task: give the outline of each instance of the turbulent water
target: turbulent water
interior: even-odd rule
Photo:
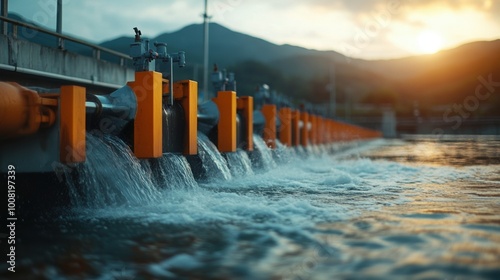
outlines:
[[[87,140],[89,148],[87,152],[88,157],[85,163],[77,167],[77,171],[65,175],[68,177],[69,191],[72,204],[77,207],[87,207],[92,208],[123,205],[140,205],[149,204],[157,202],[160,195],[159,189],[154,187],[151,176],[141,167],[141,163],[134,156],[126,144],[116,137],[110,136],[97,137],[89,134]]]
[[[245,176],[252,175],[254,174],[251,161],[248,155],[245,151],[241,150],[237,150],[236,152],[228,153],[224,154],[226,155],[227,163],[231,172],[232,176],[235,178],[241,176]]]
[[[262,137],[253,135],[254,150],[251,154],[251,159],[254,167],[257,169],[266,171],[272,169],[276,167],[276,163],[273,157],[272,152],[267,146]]]
[[[212,179],[222,179],[227,180],[231,179],[231,172],[228,166],[226,160],[218,151],[216,146],[211,142],[207,136],[201,133],[198,133],[198,154],[203,164],[203,170],[208,177]]]
[[[83,176],[73,186],[95,187],[92,195],[99,203],[85,203],[82,192],[73,198],[81,203],[68,215],[34,222],[31,226],[35,236],[25,233],[18,245],[19,260],[15,276],[21,279],[377,279],[498,279],[500,270],[500,137],[457,137],[437,138],[422,136],[392,140],[378,140],[361,143],[291,150],[281,147],[279,152],[270,153],[258,138],[257,147],[261,155],[260,166],[239,168],[251,161],[239,152],[225,158],[213,155],[224,167],[205,167],[215,175],[213,179],[195,183],[186,160],[181,156],[167,155],[156,161],[139,161],[129,158],[129,151],[120,151],[115,140],[104,141],[111,151],[89,156],[89,162],[81,170]],[[123,203],[128,197],[128,192],[139,192],[136,184],[142,184],[141,203]],[[129,161],[118,171],[108,156],[118,161]],[[109,166],[102,175],[96,165]],[[221,176],[221,170],[230,174]]]

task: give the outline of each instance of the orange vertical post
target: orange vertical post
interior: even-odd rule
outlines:
[[[300,118],[300,111],[296,110],[293,110],[291,113],[291,122],[292,142],[292,146],[296,146],[300,145],[300,128],[299,124]]]
[[[325,142],[326,128],[324,124],[325,124],[325,119],[322,117],[320,117],[319,120],[318,128],[319,140],[319,144],[324,144]]]
[[[244,138],[242,143],[241,148],[247,151],[253,151],[253,96],[244,96],[237,98],[237,109],[243,117],[244,125],[242,133]]]
[[[265,118],[266,122],[264,130],[264,140],[267,146],[273,149],[276,148],[276,107],[275,105],[265,104],[264,106],[263,104],[261,111]]]
[[[220,152],[232,152],[236,151],[236,112],[237,108],[236,103],[236,92],[232,91],[219,91],[217,97],[212,99],[218,107],[220,115],[219,122],[217,126],[218,130],[218,140],[217,147]]]
[[[302,123],[300,139],[301,144],[303,147],[307,147],[309,143],[309,131],[308,133],[309,114],[306,112],[302,112],[301,115],[301,119]]]
[[[316,143],[316,133],[315,135],[316,129],[315,125],[316,117],[316,116],[312,114],[309,117],[310,129],[308,133],[309,135],[309,141],[311,145],[315,145]]]
[[[321,118],[320,116],[316,116],[315,121],[315,130],[314,134],[315,134],[316,143],[317,145],[321,144],[321,133],[320,128],[321,122]]]
[[[329,124],[330,130],[330,141],[332,142],[336,142],[337,138],[336,140],[335,131],[335,122],[334,120],[330,120],[330,126]]]
[[[162,139],[163,135],[162,128],[162,77],[161,73],[152,71],[135,72],[135,81],[127,83],[134,92],[137,98],[137,110],[134,125],[134,153],[137,158],[157,158],[162,156]]]
[[[322,144],[322,138],[323,134],[322,125],[322,118],[321,116],[317,116],[316,121],[316,134],[317,144]]]
[[[326,127],[326,141],[329,145],[332,141],[332,124],[330,119],[327,119],[325,123]]]
[[[186,125],[184,151],[183,150],[184,155],[193,155],[197,154],[197,121],[198,99],[198,82],[189,80],[185,80],[174,83],[173,89],[174,93],[174,99],[181,103],[185,113]]]
[[[314,118],[313,127],[314,143],[315,145],[319,144],[319,131],[318,133],[319,116],[315,115]]]
[[[327,118],[323,118],[322,127],[323,125],[323,144],[328,144],[329,142],[328,137],[329,139],[329,132],[328,134],[329,129],[328,124],[329,120]]]
[[[279,118],[281,122],[281,126],[279,132],[280,142],[288,147],[292,147],[292,115],[291,117],[292,112],[290,108],[284,107],[286,108],[281,108],[279,112]]]
[[[86,123],[86,109],[85,105],[86,99],[86,89],[78,86],[62,86],[61,89],[59,107],[60,105],[60,161],[63,163],[69,163],[84,162],[86,158]]]

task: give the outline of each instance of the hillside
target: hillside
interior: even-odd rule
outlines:
[[[239,89],[245,94],[252,94],[258,84],[267,83],[273,89],[293,97],[298,100],[304,99],[322,103],[328,93],[325,88],[329,80],[328,76],[335,71],[338,91],[342,92],[346,88],[353,92],[354,100],[358,99],[372,87],[378,87],[382,79],[379,75],[353,64],[350,64],[344,55],[333,51],[318,51],[290,45],[277,45],[261,39],[233,31],[216,23],[211,23],[209,28],[210,36],[209,44],[210,54],[209,65],[216,64],[236,73]],[[201,80],[203,26],[199,24],[193,24],[171,33],[165,33],[154,38],[150,38],[150,42],[167,42],[169,52],[186,51],[188,66],[185,70],[178,70],[180,77]],[[133,40],[133,36],[117,38],[100,44],[108,48],[127,53],[130,44]],[[315,94],[311,94],[311,88],[320,89]],[[366,83],[358,83],[362,79]]]
[[[399,59],[371,61],[347,58],[342,54],[332,51],[318,51],[290,45],[277,45],[264,40],[234,31],[215,23],[210,23],[210,65],[217,64],[221,67],[236,73],[239,94],[251,95],[259,84],[268,83],[273,90],[289,96],[298,103],[305,101],[322,104],[329,103],[328,84],[335,83],[337,103],[352,107],[353,115],[365,113],[357,110],[359,103],[371,104],[373,108],[389,105],[394,107],[401,115],[411,116],[416,106],[425,114],[441,117],[444,111],[454,104],[462,105],[469,96],[473,96],[479,83],[478,79],[482,77],[487,80],[500,81],[500,40],[485,42],[475,42],[431,55],[416,56]],[[151,44],[156,41],[168,43],[168,52],[186,51],[187,68],[176,70],[176,78],[181,79],[188,79],[202,80],[202,52],[203,24],[193,24],[174,32],[161,34],[155,38],[150,38]],[[494,93],[482,102],[472,115],[481,116],[500,115],[500,98],[497,89]],[[132,27],[130,36],[116,38],[102,43],[102,46],[125,53],[129,53],[129,44],[134,41]],[[25,39],[50,46],[55,46],[56,39],[39,33]],[[66,42],[65,47],[68,51],[91,55],[91,49]],[[143,30],[144,38],[147,38],[147,30]],[[12,18],[23,19],[12,14]],[[19,32],[21,38],[25,32]],[[102,59],[109,59],[103,54]]]
[[[242,61],[253,60],[266,63],[278,59],[300,55],[308,55],[315,54],[318,52],[300,47],[288,45],[276,45],[264,40],[237,32],[231,30],[216,23],[210,23],[209,34],[210,64],[216,63],[220,65],[230,65]],[[149,38],[151,42],[166,42],[170,53],[182,50],[186,52],[188,61],[193,64],[201,64],[203,60],[202,58],[203,34],[203,25],[199,24],[193,24],[171,33],[165,33],[153,38]],[[132,28],[130,37],[122,37],[112,40],[104,42],[101,45],[105,47],[123,52],[128,53],[130,43],[134,40]],[[341,54],[333,52],[328,52],[334,57],[343,58]],[[143,30],[143,37],[147,38],[147,30]]]
[[[358,66],[380,74],[390,81],[391,86],[399,94],[399,103],[417,103],[426,110],[431,111],[433,107],[435,112],[426,113],[443,116],[443,110],[436,112],[435,108],[450,106],[454,104],[461,106],[470,99],[474,98],[477,86],[481,85],[480,79],[482,76],[485,80],[500,81],[500,40],[476,42],[463,45],[453,49],[444,50],[432,55],[418,56],[394,60],[372,61],[361,61],[355,62]],[[482,100],[477,109],[470,113],[474,116],[487,116],[500,115],[497,108],[500,108],[500,98],[497,90],[486,100]]]
[[[317,103],[328,102],[329,94],[326,89],[328,84],[335,80],[338,102],[352,102],[389,103],[411,112],[410,106],[415,103],[428,108],[462,102],[467,95],[473,93],[479,76],[487,77],[491,74],[500,81],[500,40],[488,42],[475,42],[433,54],[398,59],[371,61],[356,59],[347,59],[341,54],[331,51],[317,51],[289,45],[276,45],[261,39],[233,31],[218,24],[210,23],[210,65],[216,63],[221,67],[236,72],[239,88],[246,94],[250,94],[259,83],[267,83],[274,89],[298,100],[304,99]],[[202,64],[202,35],[203,29],[201,24],[193,24],[175,32],[163,34],[150,40],[168,42],[170,52],[185,50],[190,65],[181,76],[201,79],[201,66],[196,73],[193,66]],[[128,53],[128,48],[133,36],[118,38],[101,44],[106,47]],[[385,96],[378,98],[373,96],[382,92]],[[494,96],[489,104],[497,104]],[[483,107],[487,112],[491,105]]]

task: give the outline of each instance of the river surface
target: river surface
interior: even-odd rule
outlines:
[[[448,136],[444,137],[410,136],[399,139],[383,139],[343,146],[333,146],[294,150],[266,151],[267,161],[263,168],[249,169],[250,159],[246,154],[228,156],[229,170],[221,170],[227,175],[195,181],[184,157],[170,155],[157,162],[139,162],[130,157],[118,154],[119,160],[131,162],[114,168],[109,159],[89,154],[89,165],[80,170],[82,178],[72,182],[74,207],[64,215],[31,221],[18,235],[16,274],[6,272],[7,265],[1,264],[0,278],[33,279],[385,279],[500,279],[500,137]],[[110,143],[109,147],[116,153],[121,153]],[[244,168],[232,168],[239,161]],[[162,166],[162,172],[158,173],[156,166]]]

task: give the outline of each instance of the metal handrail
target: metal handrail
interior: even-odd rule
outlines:
[[[116,56],[120,59],[120,65],[124,65],[124,60],[131,60],[130,56],[123,53],[119,52],[97,45],[90,43],[80,39],[75,38],[65,35],[49,30],[30,24],[12,19],[4,16],[0,16],[0,21],[8,22],[14,25],[21,26],[27,28],[47,34],[54,36],[59,40],[66,40],[86,46],[91,47],[94,51],[94,56],[98,59],[100,59],[100,51]]]

